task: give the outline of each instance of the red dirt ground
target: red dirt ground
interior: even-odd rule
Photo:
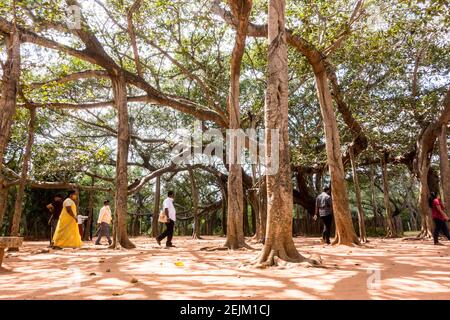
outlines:
[[[430,240],[418,241],[405,241],[401,239],[372,239],[365,247],[323,246],[317,238],[295,237],[296,248],[305,256],[320,255],[326,268],[309,268],[298,265],[291,265],[265,269],[259,269],[241,265],[256,257],[258,251],[247,250],[206,252],[198,249],[207,246],[217,246],[224,243],[224,237],[207,237],[203,240],[195,240],[185,237],[176,237],[173,242],[178,247],[168,249],[158,246],[154,240],[146,237],[133,238],[137,248],[133,250],[113,250],[86,242],[83,248],[75,250],[69,249],[39,253],[39,249],[46,249],[47,242],[25,242],[20,252],[7,253],[0,271],[0,299],[223,299],[450,299],[450,243],[445,241],[445,246],[434,246]],[[260,249],[262,244],[251,244],[256,249]]]

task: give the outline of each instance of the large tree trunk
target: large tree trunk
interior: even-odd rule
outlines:
[[[126,82],[122,74],[111,76],[115,104],[118,114],[117,152],[116,169],[116,183],[115,206],[117,222],[117,233],[118,241],[122,247],[128,249],[135,248],[135,245],[130,241],[128,237],[126,224],[127,216],[128,183],[127,166],[129,146],[129,139],[130,135],[129,131]]]
[[[84,241],[90,241],[92,240],[90,231],[93,224],[93,220],[94,214],[93,216],[94,204],[94,199],[93,190],[89,190],[88,193],[88,209],[87,207],[88,218],[86,223],[86,227],[84,231],[83,238]],[[95,180],[94,176],[91,179],[91,186],[94,186]]]
[[[200,219],[198,207],[199,201],[199,194],[195,178],[194,173],[191,166],[188,165],[188,169],[191,187],[192,198],[193,204],[194,229],[193,231],[192,238],[197,239],[201,239],[200,234]]]
[[[249,200],[252,210],[252,219],[253,229],[254,233],[253,240],[257,242],[262,242],[264,237],[264,234],[262,226],[261,215],[261,200],[259,196],[258,189],[254,189],[249,191]]]
[[[152,224],[152,236],[156,238],[157,237],[159,232],[158,227],[158,221],[160,209],[160,175],[156,177],[155,187],[154,206]]]
[[[387,238],[393,238],[397,237],[396,226],[392,214],[392,210],[390,205],[389,194],[389,184],[387,170],[387,161],[388,155],[385,151],[381,157],[382,178],[383,182],[383,186],[384,204],[386,213],[387,231]]]
[[[307,172],[301,167],[299,166],[295,168],[296,172],[295,176],[297,184],[297,189],[299,190],[294,190],[294,197],[295,195],[294,202],[300,205],[307,210],[308,213],[313,216],[315,212],[315,198],[313,195],[313,193],[308,186],[307,181]]]
[[[416,154],[413,161],[413,169],[419,181],[419,205],[421,217],[421,231],[418,237],[431,237],[433,226],[431,216],[431,210],[428,204],[428,199],[430,195],[429,176],[429,172],[431,157],[434,147],[435,142],[442,128],[442,126],[448,123],[450,116],[450,88],[449,88],[444,99],[443,104],[444,108],[440,115],[431,123],[426,127],[422,131],[418,137],[416,143]]]
[[[7,207],[8,193],[8,188],[0,188],[0,236],[2,236],[2,230],[3,222],[5,215]]]
[[[266,167],[272,170],[266,175],[267,191],[267,216],[268,222],[264,246],[258,258],[258,263],[263,266],[277,265],[277,257],[283,260],[291,262],[300,262],[306,260],[297,250],[293,242],[292,233],[293,201],[288,130],[288,83],[287,60],[287,49],[285,27],[285,0],[269,0],[268,21],[268,37],[269,41],[268,56],[268,73],[266,97],[264,119],[265,117],[265,157]],[[278,168],[276,161],[272,156],[277,150],[272,150],[272,140],[277,138],[279,147]],[[278,130],[278,136],[273,134],[272,130]]]
[[[3,71],[2,86],[0,100],[0,193],[3,193],[4,185],[4,178],[2,172],[4,157],[10,136],[11,128],[16,108],[17,92],[18,92],[20,73],[20,44],[19,33],[14,29],[12,33],[5,36],[5,43],[7,50],[7,58],[3,65]],[[0,215],[6,211],[6,203],[0,202]]]
[[[418,230],[417,219],[417,213],[416,209],[413,204],[414,192],[414,176],[411,172],[410,178],[410,182],[406,195],[406,204],[409,211],[410,216],[411,230],[415,230],[414,231]]]
[[[250,229],[248,211],[248,201],[246,196],[244,194],[243,201],[243,220],[244,236],[250,236]]]
[[[450,172],[448,155],[447,136],[447,124],[443,124],[441,127],[441,130],[439,138],[440,172],[442,186],[443,194],[442,194],[445,205],[448,213],[450,206]]]
[[[266,177],[264,177],[264,179],[261,183],[259,189],[258,199],[259,201],[259,213],[260,229],[259,231],[261,235],[262,236],[258,237],[258,241],[264,244],[267,230],[267,194],[266,181]]]
[[[375,229],[375,231],[378,225],[378,206],[376,198],[375,179],[376,178],[374,165],[371,165],[370,170],[370,178],[369,176],[370,182],[371,198],[372,208],[374,220]]]
[[[223,235],[226,235],[227,231],[227,193],[226,186],[222,179],[220,177],[216,177],[218,183],[222,198],[221,219],[221,223],[222,231]]]
[[[360,188],[358,175],[357,173],[354,155],[354,153],[351,146],[349,152],[349,153],[352,169],[354,186],[355,188],[356,201],[358,213],[359,233],[359,237],[361,242],[367,242],[366,230],[365,223],[365,217],[361,201],[361,192]]]
[[[20,181],[18,190],[16,196],[14,208],[14,213],[12,221],[11,230],[10,235],[17,238],[20,234],[20,223],[22,214],[23,200],[27,178],[28,176],[28,170],[31,157],[32,150],[32,146],[34,142],[36,112],[36,108],[30,108],[30,118],[28,128],[28,138],[23,159]],[[18,248],[9,248],[9,251],[18,251]]]
[[[241,63],[244,51],[248,23],[252,4],[252,0],[229,0],[228,2],[233,14],[238,20],[238,26],[236,30],[235,42],[232,54],[230,71],[231,75],[228,101],[229,123],[229,128],[235,132],[241,129],[240,120],[240,105],[239,100],[240,90],[240,86],[239,82]],[[227,233],[227,238],[225,246],[231,249],[237,249],[246,246],[243,229],[243,221],[242,217],[243,207],[243,193],[242,170],[240,162],[240,152],[237,141],[231,144],[233,150],[228,150],[232,156],[229,160],[228,192]]]
[[[333,109],[332,98],[328,84],[325,70],[322,64],[319,63],[313,66],[315,76],[317,92],[319,98],[319,102],[324,125],[326,144],[327,159],[331,180],[331,187],[333,203],[333,211],[336,228],[336,237],[333,244],[341,244],[346,245],[359,244],[353,225],[350,211],[347,187],[345,180],[345,175],[340,148],[340,140],[335,113]]]

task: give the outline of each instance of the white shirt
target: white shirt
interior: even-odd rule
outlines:
[[[163,203],[163,210],[165,211],[166,207],[168,209],[169,215],[169,219],[176,221],[176,212],[175,208],[173,204],[173,199],[169,197],[165,199]]]
[[[70,206],[75,205],[75,202],[70,198],[66,198],[68,199],[65,199],[63,203],[63,207],[72,207]]]
[[[97,223],[100,224],[103,222],[106,222],[107,224],[111,224],[111,219],[112,221],[111,214],[111,210],[109,206],[103,206],[100,211],[99,214]]]
[[[88,216],[79,215],[77,216],[78,222],[78,224],[83,224],[84,220],[87,220],[88,218]]]

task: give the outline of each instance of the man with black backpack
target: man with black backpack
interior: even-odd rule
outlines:
[[[319,215],[324,224],[324,227],[322,235],[322,243],[330,244],[331,226],[332,224],[333,214],[331,192],[331,187],[325,186],[322,193],[316,198],[315,213],[314,220],[318,219]]]

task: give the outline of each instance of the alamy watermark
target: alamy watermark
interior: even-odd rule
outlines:
[[[368,290],[380,290],[381,288],[381,271],[378,269],[368,269],[367,272],[369,275],[366,282]]]
[[[270,175],[277,174],[279,167],[279,149],[280,137],[278,129],[262,129],[258,130],[254,129],[227,129],[225,133],[217,129],[202,130],[202,123],[196,120],[192,129],[177,129],[174,134],[177,140],[182,140],[174,146],[171,152],[173,156],[172,162],[176,164],[190,163],[196,157],[201,157],[210,161],[215,157],[222,159],[225,155],[225,162],[230,165],[247,163],[253,165],[261,164],[264,168],[266,174]]]
[[[68,28],[73,30],[73,29],[77,30],[81,29],[81,7],[77,5],[71,5],[66,8],[66,24]]]
[[[82,287],[81,286],[82,281],[83,277],[83,273],[80,268],[74,266],[70,266],[72,267],[67,268],[64,273],[64,276],[60,277],[56,282],[56,284],[62,287],[65,287],[72,290],[77,290]]]

